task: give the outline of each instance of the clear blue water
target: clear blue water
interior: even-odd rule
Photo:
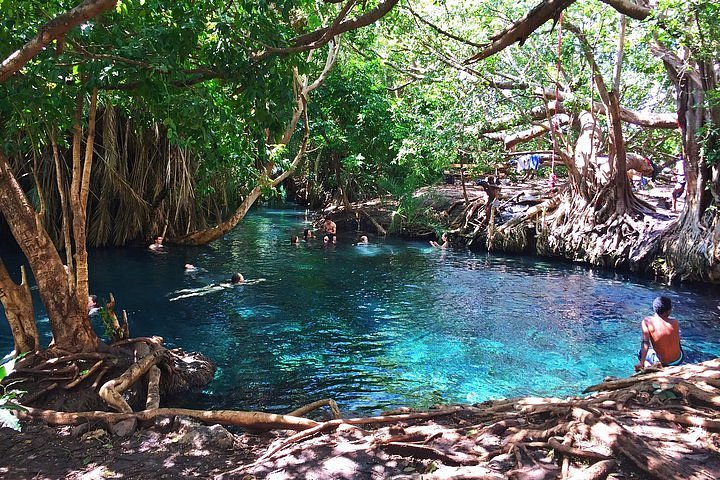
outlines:
[[[117,311],[128,310],[132,335],[162,335],[169,346],[204,352],[218,363],[217,377],[204,391],[174,399],[173,404],[203,408],[258,409],[280,413],[321,398],[335,398],[344,412],[367,414],[402,405],[425,407],[440,402],[475,402],[498,397],[572,395],[610,375],[631,375],[639,339],[639,320],[650,312],[651,299],[663,292],[675,302],[674,315],[681,320],[684,349],[695,362],[720,355],[720,313],[717,287],[670,288],[637,278],[529,258],[435,250],[425,244],[371,238],[371,246],[352,246],[355,235],[341,233],[337,246],[324,247],[321,241],[295,246],[289,244],[289,236],[301,233],[311,220],[304,211],[261,209],[252,212],[234,232],[204,248],[170,247],[167,254],[157,255],[143,249],[99,249],[90,251],[91,290],[102,298],[112,291],[118,302]],[[265,282],[170,302],[173,291],[201,286],[226,279],[237,270],[249,279],[266,278]],[[0,319],[0,350],[9,351],[13,345],[5,319]],[[183,272],[185,262],[203,267],[208,272],[191,275]],[[48,342],[47,318],[38,310],[40,326]],[[7,264],[16,266],[19,259],[3,252]]]

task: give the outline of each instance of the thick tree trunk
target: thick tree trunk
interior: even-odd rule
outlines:
[[[710,142],[700,146],[701,132],[715,130],[720,124],[720,107],[709,105],[706,99],[707,93],[715,90],[718,83],[718,71],[720,64],[718,59],[694,62],[688,58],[683,59],[663,46],[656,43],[652,51],[663,60],[667,71],[677,90],[678,120],[683,140],[686,184],[685,191],[685,204],[677,225],[663,240],[663,251],[666,257],[666,274],[669,281],[678,278],[700,280],[720,281],[720,218],[715,208],[709,208],[718,204],[718,192],[720,188],[720,168],[716,165],[708,166],[703,153],[718,147]],[[691,69],[686,68],[688,63],[692,65]]]
[[[26,352],[33,352],[39,350],[39,336],[34,316],[34,310],[24,267],[20,267],[22,278],[20,285],[16,285],[9,275],[3,262],[0,257],[0,301],[5,309],[6,317],[10,326],[14,341],[15,355]]]
[[[80,307],[71,291],[68,279],[59,255],[48,234],[42,226],[41,221],[29,203],[11,170],[7,157],[0,151],[0,211],[5,217],[16,240],[26,257],[32,269],[39,288],[39,294],[48,314],[56,346],[66,351],[88,351],[95,350],[99,341],[89,322],[86,305]]]

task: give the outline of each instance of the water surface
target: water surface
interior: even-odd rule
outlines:
[[[681,323],[684,348],[692,360],[700,361],[720,355],[718,289],[709,287],[671,288],[629,276],[594,271],[586,267],[527,258],[436,250],[425,244],[372,238],[370,246],[353,246],[357,235],[341,233],[336,246],[324,246],[320,240],[293,246],[288,239],[309,225],[309,215],[301,210],[256,209],[234,232],[204,248],[170,247],[165,255],[139,249],[98,249],[90,251],[91,291],[103,298],[111,291],[117,299],[117,311],[128,310],[132,336],[162,335],[169,346],[201,351],[218,363],[217,377],[205,390],[174,400],[175,404],[203,408],[258,409],[280,413],[321,398],[334,398],[345,413],[377,413],[380,409],[405,405],[423,408],[439,402],[475,402],[493,398],[527,395],[548,396],[571,395],[609,375],[624,376],[631,374],[639,341],[639,320],[650,312],[651,300],[660,293],[671,297]],[[171,301],[177,290],[200,287],[227,279],[237,270],[249,279],[266,278],[264,282]],[[0,321],[0,350],[6,352],[13,346],[4,317]],[[45,343],[49,340],[47,319],[38,304],[38,316]],[[206,272],[187,274],[182,269],[186,262],[205,268]],[[20,259],[10,255],[7,264],[16,266]]]

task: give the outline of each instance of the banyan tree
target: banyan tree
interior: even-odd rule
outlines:
[[[508,221],[497,221],[491,204],[496,195],[486,182],[480,183],[489,195],[468,203],[455,226],[457,237],[492,249],[529,252],[605,266],[656,272],[669,280],[679,278],[718,280],[717,185],[718,46],[716,38],[708,33],[717,25],[717,7],[710,2],[693,2],[690,10],[674,2],[661,2],[657,5],[620,0],[602,1],[616,10],[618,41],[614,52],[610,53],[607,42],[600,47],[598,37],[587,38],[588,22],[574,24],[583,17],[573,10],[583,2],[547,0],[541,3],[483,44],[462,40],[481,49],[462,64],[456,61],[452,66],[475,78],[489,90],[509,92],[497,96],[506,104],[514,104],[513,95],[534,99],[535,103],[514,114],[490,117],[475,131],[481,139],[500,142],[510,155],[528,142],[549,163],[567,168],[567,184],[547,200]],[[657,136],[678,146],[673,157],[684,157],[688,183],[686,205],[676,222],[633,194],[626,172],[631,169],[654,171],[646,157],[657,156],[650,141],[628,147],[626,138],[651,137],[653,131],[666,132]],[[664,64],[667,73],[664,83],[654,84],[653,89],[676,97],[677,108],[657,101],[660,111],[626,108],[622,103],[623,60],[627,44],[626,31],[633,32],[647,54],[645,70]],[[517,43],[522,46],[530,36],[547,35],[552,32],[556,47],[551,47],[556,61],[547,64],[534,84],[510,73],[499,72],[500,81],[491,79],[482,63]],[[497,65],[513,64],[494,61],[489,68],[498,77]],[[594,19],[604,26],[608,15],[597,14]],[[528,55],[519,47],[506,57]],[[549,57],[547,48],[536,53],[536,57]],[[425,21],[444,36],[451,34]],[[571,66],[564,64],[570,57],[575,63]],[[624,81],[637,81],[637,74]],[[582,68],[578,68],[577,59],[583,59]],[[468,222],[470,214],[478,218]]]

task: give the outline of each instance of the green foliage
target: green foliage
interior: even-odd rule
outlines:
[[[103,333],[103,337],[108,341],[112,340],[116,337],[119,332],[116,332],[113,325],[114,323],[108,311],[105,307],[100,307],[97,312],[102,322],[104,329]]]
[[[18,431],[20,430],[18,419],[11,413],[14,411],[26,411],[26,409],[16,403],[16,399],[25,392],[10,387],[19,382],[1,383],[0,386],[0,428],[4,427],[8,427]],[[15,362],[28,354],[24,353],[15,357],[11,358],[0,366],[0,382],[14,370]]]
[[[27,411],[27,409],[18,404],[16,401],[19,396],[25,393],[24,391],[9,388],[14,384],[11,383],[6,385],[0,385],[0,428],[5,427],[11,428],[17,431],[20,431],[20,425],[18,419],[11,413],[14,411]]]

